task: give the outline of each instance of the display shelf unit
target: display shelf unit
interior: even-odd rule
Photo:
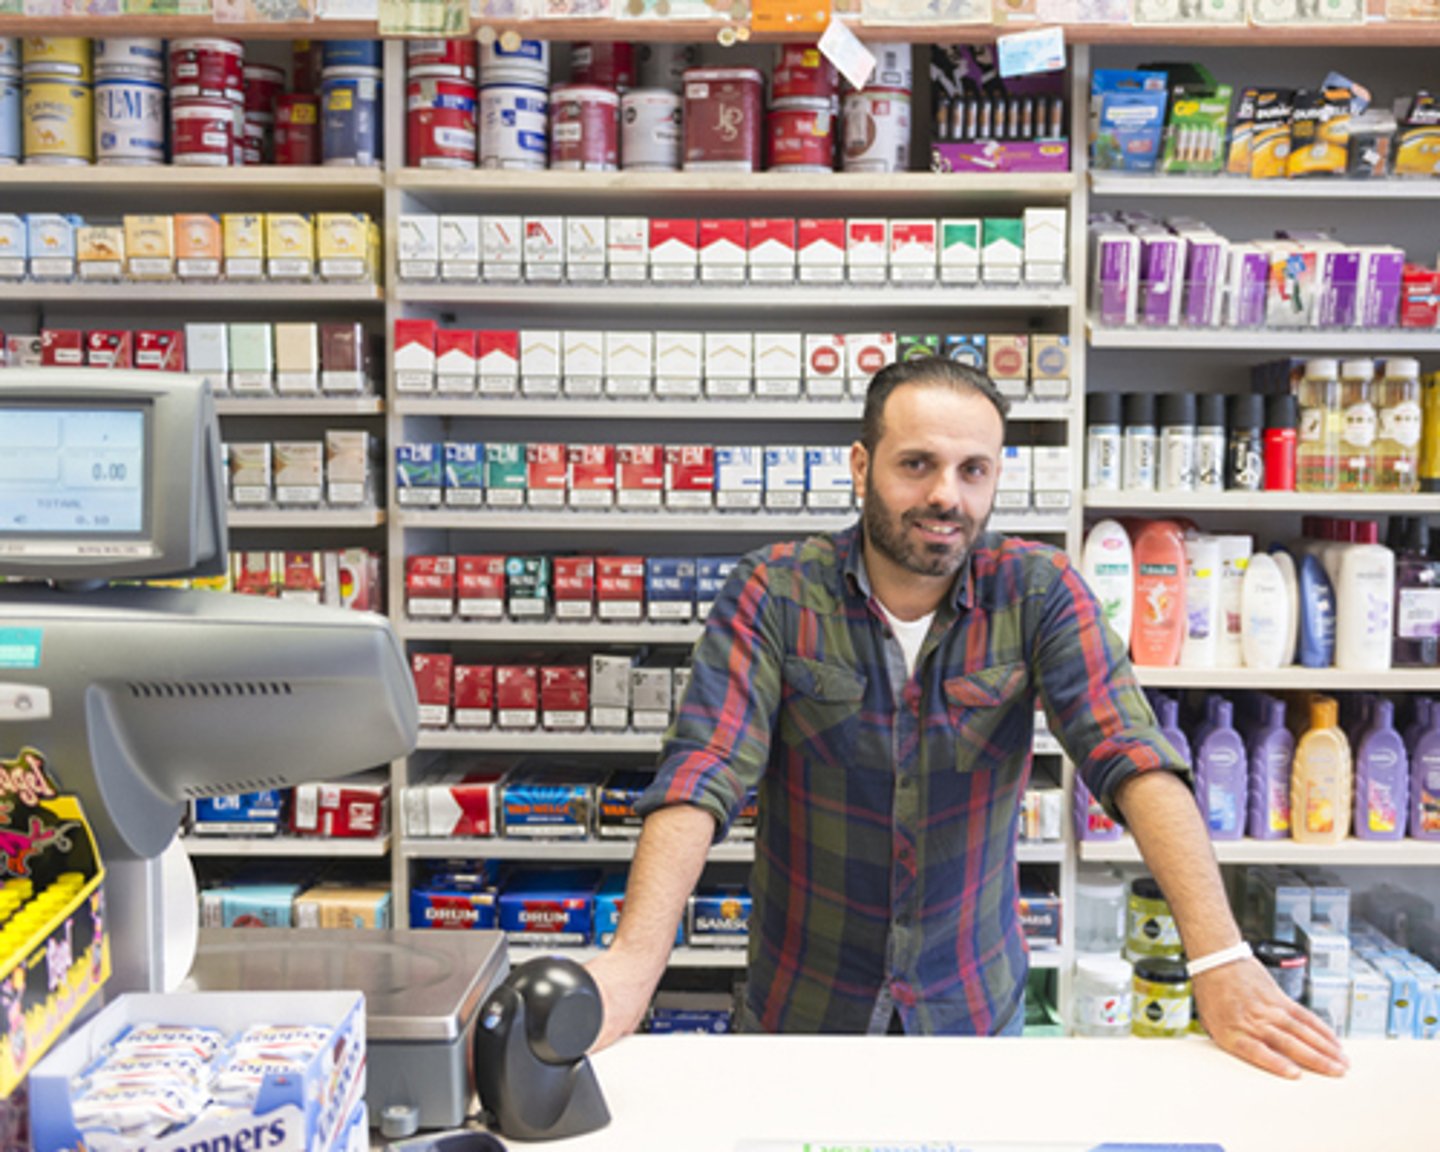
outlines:
[[[181,838],[186,851],[192,857],[225,858],[297,858],[380,859],[388,856],[391,848],[390,834],[374,839],[326,839],[283,836],[271,837],[241,837],[197,836],[192,834]]]
[[[1089,330],[1090,348],[1156,351],[1219,351],[1226,350],[1272,352],[1278,355],[1297,351],[1306,353],[1341,352],[1382,355],[1405,352],[1440,352],[1440,329],[1325,330],[1305,328],[1245,329],[1213,328],[1109,328],[1092,324]]]
[[[1173,689],[1206,689],[1274,691],[1281,688],[1292,688],[1298,690],[1388,692],[1440,692],[1440,670],[1419,668],[1370,671],[1335,668],[1307,668],[1294,666],[1273,670],[1242,668],[1167,668],[1136,666],[1135,671],[1140,683],[1147,687]]]
[[[1440,201],[1440,182],[1431,178],[1348,180],[1303,179],[1271,180],[1221,176],[1204,177],[1158,176],[1112,172],[1090,172],[1089,193],[1094,197],[1143,197],[1149,199],[1254,199],[1284,201],[1317,200],[1329,203],[1349,201]]]
[[[470,417],[481,419],[527,419],[538,418],[580,421],[613,420],[665,421],[689,419],[754,422],[841,423],[852,429],[857,427],[863,411],[862,400],[769,400],[761,398],[655,398],[639,400],[544,397],[516,398],[402,396],[391,402],[399,416]],[[1011,404],[1009,422],[1062,422],[1071,418],[1070,406],[1064,402],[1026,401]]]
[[[230,529],[325,530],[340,529],[369,530],[383,526],[386,521],[386,510],[367,506],[362,508],[310,509],[264,509],[230,508],[227,513],[227,521]]]
[[[383,415],[385,407],[384,397],[372,395],[353,397],[328,397],[308,398],[304,396],[237,397],[221,394],[215,398],[216,413],[222,417],[335,417]]]
[[[1212,841],[1216,856],[1221,864],[1253,865],[1276,864],[1323,867],[1366,866],[1406,868],[1432,868],[1440,865],[1440,843],[1414,840],[1386,841],[1369,841],[1350,838],[1336,845],[1310,844],[1289,840],[1265,840]],[[1141,858],[1134,841],[1127,836],[1117,841],[1082,841],[1077,846],[1080,860],[1087,863],[1139,863]]]
[[[1418,516],[1440,514],[1440,494],[1360,493],[1321,493],[1280,491],[1204,493],[1109,491],[1087,489],[1083,495],[1086,509],[1103,510],[1159,512],[1225,512],[1236,513],[1269,512],[1312,513],[1343,516],[1369,514]]]

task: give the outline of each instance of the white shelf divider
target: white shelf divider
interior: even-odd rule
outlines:
[[[1114,349],[1183,351],[1216,351],[1227,350],[1312,353],[1319,352],[1351,352],[1383,355],[1388,353],[1440,351],[1440,329],[1329,330],[1310,328],[1234,329],[1222,328],[1106,328],[1092,322],[1087,329],[1091,348]]]
[[[688,644],[697,639],[703,629],[700,622],[670,623],[547,620],[534,622],[464,620],[407,618],[393,622],[397,632],[403,640],[503,643],[578,644]]]
[[[422,750],[577,753],[653,753],[659,751],[663,734],[659,732],[562,732],[533,729],[450,730],[422,729],[417,746]]]
[[[385,524],[386,512],[376,507],[320,509],[254,509],[233,507],[227,510],[227,523],[231,529],[281,529],[285,530],[372,529]]]
[[[1440,842],[1405,840],[1391,842],[1348,839],[1336,845],[1307,844],[1290,839],[1268,841],[1247,839],[1235,841],[1211,841],[1217,857],[1221,864],[1269,864],[1345,866],[1435,867],[1440,864]],[[1082,841],[1077,845],[1080,861],[1096,863],[1138,863],[1141,859],[1134,841],[1127,836],[1116,842]]]
[[[176,306],[215,303],[248,304],[259,306],[287,305],[381,305],[385,297],[375,285],[359,284],[264,282],[226,283],[138,282],[100,282],[80,283],[39,281],[0,284],[0,302],[48,303],[89,302],[104,306],[144,303],[163,303]]]
[[[522,839],[473,837],[436,839],[406,838],[401,841],[400,852],[408,859],[457,858],[575,863],[602,863],[627,862],[633,858],[636,841],[632,839]],[[1019,862],[1023,864],[1060,864],[1066,850],[1062,842],[1051,843],[1021,843],[1018,847]],[[712,846],[707,859],[712,863],[751,863],[755,855],[753,842],[740,840]]]
[[[1143,492],[1135,491],[1103,491],[1087,489],[1084,495],[1085,508],[1101,510],[1166,511],[1191,512],[1206,511],[1240,513],[1257,512],[1310,512],[1336,515],[1385,514],[1418,515],[1440,513],[1440,494],[1360,493],[1324,493],[1279,491],[1207,493]]]
[[[1135,666],[1135,672],[1141,684],[1151,688],[1236,690],[1249,689],[1272,691],[1282,687],[1300,690],[1361,690],[1373,692],[1426,691],[1440,692],[1440,670],[1419,668],[1394,669],[1378,672],[1333,668],[1315,669],[1292,666],[1276,670],[1240,668],[1166,668]]]
[[[297,417],[366,416],[383,414],[385,406],[383,398],[377,395],[356,396],[280,396],[254,397],[228,396],[222,393],[215,398],[216,413],[220,416]]]
[[[645,309],[658,312],[701,308],[726,312],[742,312],[749,316],[788,311],[833,314],[888,309],[932,315],[968,310],[1025,311],[1067,309],[1075,300],[1070,287],[1000,287],[978,288],[934,285],[928,287],[839,285],[822,289],[802,286],[774,287],[767,285],[723,286],[696,283],[674,284],[611,284],[587,286],[540,286],[516,284],[402,284],[392,292],[400,303],[570,309]]]
[[[483,398],[408,395],[394,401],[395,411],[401,416],[425,416],[512,419],[540,418],[562,420],[677,420],[781,422],[859,422],[863,409],[863,401],[822,399],[789,400],[701,398],[687,399],[656,397],[632,400],[549,397]],[[1070,419],[1064,402],[1022,401],[1013,403],[1008,418],[1010,422],[1058,422]]]
[[[1440,200],[1440,181],[1430,178],[1405,179],[1305,180],[1264,180],[1222,176],[1203,177],[1157,176],[1108,172],[1090,172],[1089,177],[1090,194],[1097,197],[1132,196],[1151,198],[1196,198],[1207,199],[1356,201]]]
[[[377,859],[388,855],[391,844],[391,835],[369,839],[304,838],[287,836],[257,837],[200,836],[191,834],[181,838],[188,855],[195,857],[336,858],[354,858]]]

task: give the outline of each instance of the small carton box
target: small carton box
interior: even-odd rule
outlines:
[[[59,281],[74,280],[76,273],[77,242],[76,233],[82,221],[76,216],[46,213],[31,213],[26,217],[29,258],[29,274],[32,280]]]
[[[1186,242],[1184,237],[1167,232],[1158,227],[1137,227],[1141,245],[1139,317],[1141,324],[1160,327],[1173,327],[1180,323],[1183,302]]]
[[[272,457],[271,444],[267,442],[250,443],[230,443],[227,447],[227,456],[231,503],[237,506],[248,506],[269,504],[272,496]]]
[[[688,622],[693,618],[696,584],[695,560],[687,557],[650,557],[645,560],[645,591],[646,615],[649,620],[660,622]]]
[[[370,433],[362,429],[326,429],[324,442],[325,466],[326,504],[337,507],[356,506],[367,503],[371,489],[371,473],[370,466],[372,446]]]
[[[413,652],[411,656],[411,669],[419,703],[420,726],[432,728],[444,728],[449,726],[452,695],[453,657],[447,653],[431,653]]]
[[[495,706],[495,667],[491,665],[465,665],[455,665],[453,691],[453,722],[455,727],[467,729],[488,729],[493,726]]]
[[[526,445],[522,443],[486,442],[485,501],[488,507],[522,507],[526,502],[528,471]]]
[[[399,318],[394,323],[394,373],[396,391],[404,393],[429,393],[435,389],[436,349],[439,328],[435,320],[417,318]]]
[[[846,274],[846,221],[840,218],[802,218],[797,221],[796,253],[798,278],[802,284],[831,284],[844,282]]]
[[[750,396],[753,373],[753,335],[748,332],[706,332],[704,338],[705,355],[704,376],[706,394],[713,397]]]
[[[673,705],[673,680],[670,667],[634,667],[630,670],[631,722],[636,731],[662,731],[669,726]]]
[[[976,284],[980,282],[981,264],[981,222],[979,218],[947,218],[939,220],[939,273],[941,282],[949,284]]]
[[[328,394],[361,394],[367,390],[368,347],[366,333],[361,323],[353,321],[329,321],[320,323],[321,391]]]
[[[567,446],[561,442],[533,443],[526,444],[526,496],[529,507],[564,507],[567,489]]]
[[[697,580],[696,599],[697,617],[702,620],[708,616],[713,604],[738,562],[736,557],[702,557],[697,560]]]
[[[1016,284],[1022,280],[1024,230],[1023,219],[1018,217],[984,217],[982,228],[982,281],[988,284]]]
[[[277,393],[285,394],[319,394],[319,327],[313,322],[277,322],[274,327],[275,353],[275,380]]]
[[[76,229],[77,261],[78,278],[83,281],[120,280],[125,270],[125,233],[122,227],[111,225],[84,225]]]
[[[474,554],[456,556],[456,597],[458,613],[462,619],[480,619],[496,620],[504,618],[505,596],[505,556],[492,554]]]
[[[796,255],[797,233],[795,218],[752,218],[748,224],[748,260],[750,281],[757,283],[793,283],[796,278]]]
[[[267,394],[272,391],[274,371],[273,331],[271,324],[246,322],[228,324],[228,356],[230,368],[230,391],[239,394]]]
[[[1346,935],[1312,924],[1297,926],[1297,944],[1306,954],[1308,962],[1308,971],[1311,976],[1342,976],[1348,978],[1350,963],[1350,941]]]
[[[324,494],[324,458],[325,446],[323,441],[276,441],[273,445],[275,498],[277,504],[314,506],[322,503]]]
[[[806,508],[818,510],[849,510],[854,504],[853,483],[849,462],[849,449],[843,446],[807,447],[805,454],[806,486]]]
[[[540,699],[542,727],[547,730],[579,731],[587,728],[589,712],[588,668],[584,666],[543,666],[540,671]]]
[[[988,372],[1002,395],[1014,400],[1024,400],[1028,393],[1028,373],[1030,357],[1029,338],[1026,334],[992,334],[987,339],[988,359]]]
[[[481,254],[480,218],[477,214],[447,214],[439,217],[440,279],[447,282],[475,283],[480,279]]]
[[[665,448],[665,505],[669,508],[689,510],[704,509],[712,506],[715,475],[714,452],[712,447],[707,445],[670,445]]]
[[[1069,398],[1071,389],[1070,382],[1071,364],[1069,335],[1036,333],[1030,336],[1030,389],[1035,400],[1065,400]]]
[[[280,832],[285,792],[274,789],[232,795],[199,798],[191,801],[191,825],[193,834],[207,836],[274,836]]]
[[[649,277],[650,241],[649,221],[645,217],[623,216],[606,217],[606,254],[608,279],[613,282],[627,282],[644,281]]]
[[[882,369],[895,361],[897,354],[897,338],[894,332],[847,334],[846,343],[848,388],[851,395],[863,398],[874,375]]]
[[[605,368],[604,332],[589,330],[566,330],[561,333],[564,391],[567,396],[598,396],[602,394]]]
[[[456,584],[456,557],[448,555],[410,555],[405,558],[405,604],[407,614],[412,617],[449,619],[454,615]]]
[[[703,335],[699,332],[660,331],[654,334],[655,368],[655,393],[660,396],[693,398],[700,395],[703,372]]]
[[[747,260],[747,228],[745,219],[714,219],[706,218],[699,221],[699,257],[700,279],[705,282],[720,283],[742,283],[746,280]]]
[[[311,214],[271,212],[265,215],[266,274],[269,278],[285,280],[309,280],[314,278],[316,254],[313,221]]]
[[[460,930],[494,930],[498,923],[498,893],[488,880],[461,880],[445,875],[436,875],[410,889],[410,928],[417,929]]]
[[[142,329],[135,332],[133,346],[133,360],[135,368],[172,372],[179,372],[185,370],[185,347],[183,331]]]
[[[505,568],[507,613],[513,619],[543,619],[547,616],[551,597],[551,569],[549,556],[511,556],[506,559]]]
[[[486,447],[483,443],[468,441],[447,441],[444,445],[445,470],[444,485],[444,504],[448,507],[481,507],[485,502]]]
[[[800,395],[802,371],[803,339],[801,333],[788,333],[756,332],[753,337],[753,370],[755,394],[762,397],[778,399],[795,399]]]
[[[803,509],[805,503],[806,481],[805,448],[797,446],[773,446],[765,448],[765,494],[764,501],[766,509],[792,511]]]
[[[846,260],[847,280],[852,283],[881,284],[888,280],[888,221],[884,219],[864,219],[850,218],[846,224]]]
[[[208,377],[213,392],[222,393],[228,388],[228,351],[227,336],[224,324],[186,324],[187,370]],[[125,369],[133,367],[133,332],[121,330],[92,330],[86,333],[86,365],[92,367]],[[192,335],[191,329],[205,329],[203,338],[198,332]],[[196,339],[203,339],[203,345],[197,348]]]
[[[520,281],[523,267],[523,231],[520,216],[487,214],[481,217],[481,252],[483,281],[489,283]]]
[[[291,831],[303,836],[316,836],[329,839],[375,839],[384,835],[387,828],[389,789],[387,769],[381,768],[342,781],[320,784],[301,784],[294,789],[291,807]]]
[[[611,444],[570,444],[568,448],[569,486],[569,505],[578,508],[611,507],[614,503],[616,476],[615,446]]]
[[[554,612],[556,619],[573,620],[590,620],[595,614],[596,576],[595,558],[588,556],[558,556],[553,559],[554,575]]]
[[[319,885],[295,897],[293,912],[295,927],[314,929],[387,929],[391,926],[391,893],[386,889],[371,887],[354,887]]]
[[[612,396],[646,396],[650,395],[654,368],[653,332],[645,331],[612,331],[604,333],[605,379],[605,393]]]
[[[643,616],[646,586],[646,562],[642,556],[601,556],[596,558],[595,585],[598,617],[602,620],[639,621]]]
[[[1027,510],[1031,504],[1032,480],[1032,450],[1030,446],[1018,446],[1006,445],[1002,450],[1001,469],[998,477],[994,506],[998,510]]]
[[[591,728],[597,730],[624,730],[630,725],[630,674],[634,661],[633,656],[593,654],[590,663]]]
[[[524,276],[528,282],[560,282],[563,278],[565,267],[565,227],[563,218],[551,215],[525,217],[523,246]]]
[[[757,446],[717,446],[714,451],[715,465],[715,507],[723,509],[757,510],[762,506],[764,487],[764,450]]]
[[[322,279],[335,282],[362,282],[372,278],[371,269],[373,264],[370,246],[372,219],[367,213],[323,212],[315,216],[317,265]]]
[[[443,442],[411,442],[398,444],[395,449],[396,471],[396,496],[398,503],[411,507],[438,507],[442,501],[444,477],[444,461]]]
[[[847,388],[849,362],[846,347],[846,335],[830,333],[806,333],[804,337],[803,381],[806,395],[813,398],[831,399],[844,398]]]
[[[889,272],[891,281],[897,283],[934,283],[938,268],[938,225],[934,219],[896,219],[889,222]]]
[[[0,280],[23,280],[26,274],[28,259],[28,231],[25,218],[13,213],[0,213]]]
[[[1067,446],[1054,447],[1034,446],[1032,450],[1032,480],[1033,502],[1037,510],[1064,510],[1071,506],[1076,480],[1072,473],[1072,449]]]
[[[563,873],[545,872],[512,878],[500,894],[499,923],[510,945],[536,945],[548,948],[586,945],[593,937],[594,894],[599,885],[599,872]],[[537,781],[535,795],[539,804],[556,809],[537,818],[548,820],[557,816],[563,819],[564,797],[571,792],[545,787]],[[567,833],[542,827],[531,835],[558,836]],[[506,833],[510,835],[508,799]],[[593,805],[593,785],[590,792]]]
[[[1065,283],[1066,255],[1068,243],[1066,209],[1026,207],[1023,214],[1024,279],[1031,284],[1061,284]]]
[[[440,217],[432,214],[405,214],[400,217],[398,240],[398,274],[402,281],[424,282],[435,281],[439,276],[440,246],[439,229]]]
[[[124,220],[126,277],[132,280],[171,280],[175,274],[174,216],[166,215],[125,215]]]
[[[435,331],[435,388],[438,393],[449,395],[471,395],[475,394],[478,368],[478,334],[475,330],[442,328]]]
[[[539,668],[533,665],[498,665],[495,672],[496,718],[498,727],[505,729],[532,729],[538,727],[539,683]]]
[[[520,389],[523,395],[550,396],[559,395],[561,376],[561,333],[556,329],[522,329],[519,334],[520,346]]]
[[[748,941],[748,926],[752,908],[752,901],[749,893],[739,886],[726,886],[696,892],[688,898],[686,920],[686,940],[691,948],[718,948],[744,950]]]
[[[1091,228],[1090,234],[1092,279],[1090,307],[1104,327],[1123,327],[1133,325],[1137,320],[1139,291],[1140,239],[1117,224]]]
[[[213,389],[222,391],[228,388],[230,367],[228,326],[222,323],[194,322],[185,324],[186,370],[209,377]]]
[[[42,367],[83,367],[85,363],[85,333],[78,329],[57,329],[45,328],[41,334],[41,347]]]
[[[519,332],[515,330],[482,329],[477,332],[477,362],[478,390],[481,395],[513,395],[517,393],[519,381]]]
[[[574,283],[601,282],[606,278],[606,222],[604,217],[568,216],[564,218],[565,232],[564,250],[566,279]]]
[[[656,282],[677,283],[690,282],[696,279],[698,264],[698,221],[694,219],[654,218],[649,221],[649,257],[650,279]]]
[[[616,448],[616,504],[623,508],[657,508],[661,506],[665,490],[665,448],[656,444],[618,444]]]

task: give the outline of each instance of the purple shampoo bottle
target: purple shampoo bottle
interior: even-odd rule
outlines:
[[[1404,741],[1393,725],[1393,702],[1379,697],[1372,699],[1370,709],[1371,725],[1358,742],[1355,760],[1355,778],[1354,833],[1358,838],[1370,840],[1398,840],[1405,836],[1408,817],[1409,763]]]
[[[1196,795],[1213,840],[1236,840],[1244,834],[1248,789],[1247,755],[1244,742],[1233,726],[1233,711],[1231,703],[1222,697],[1213,697],[1209,715],[1213,721],[1195,747]]]
[[[1247,748],[1250,776],[1248,833],[1252,838],[1269,840],[1289,838],[1290,833],[1290,775],[1296,740],[1286,723],[1286,703],[1278,698],[1264,697],[1262,721],[1252,735]]]
[[[1432,707],[1428,724],[1417,740],[1411,760],[1410,801],[1410,834],[1412,838],[1427,840],[1440,840],[1440,710]]]

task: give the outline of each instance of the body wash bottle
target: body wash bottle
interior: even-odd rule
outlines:
[[[1297,740],[1286,724],[1286,703],[1281,699],[1267,696],[1261,702],[1262,720],[1252,735],[1247,747],[1250,770],[1250,795],[1248,833],[1251,838],[1268,840],[1289,838],[1291,828],[1291,769]]]
[[[1432,706],[1424,731],[1418,736],[1411,759],[1411,805],[1410,834],[1413,839],[1440,840],[1440,710]]]
[[[1186,565],[1183,536],[1178,525],[1169,520],[1146,522],[1134,540],[1135,590],[1131,643],[1131,659],[1138,666],[1171,667],[1178,663],[1185,634],[1185,600],[1184,577]]]
[[[1358,744],[1355,759],[1356,788],[1354,830],[1357,838],[1375,840],[1397,840],[1404,837],[1408,821],[1409,764],[1404,741],[1393,725],[1393,704],[1389,699],[1377,698],[1372,703],[1371,722]]]
[[[1122,648],[1128,651],[1131,638],[1135,573],[1130,539],[1122,524],[1112,519],[1106,519],[1095,524],[1086,538],[1082,556],[1082,573],[1100,604],[1105,619],[1120,640]]]
[[[1310,726],[1297,743],[1292,770],[1291,803],[1292,835],[1297,842],[1334,844],[1342,841],[1349,831],[1353,781],[1350,748],[1345,734],[1338,726],[1338,706],[1335,698],[1316,694],[1310,700]]]
[[[1194,757],[1196,796],[1213,840],[1235,840],[1242,837],[1245,829],[1248,788],[1247,756],[1244,742],[1233,726],[1233,710],[1230,702],[1221,697],[1212,697],[1211,723],[1196,744]]]

